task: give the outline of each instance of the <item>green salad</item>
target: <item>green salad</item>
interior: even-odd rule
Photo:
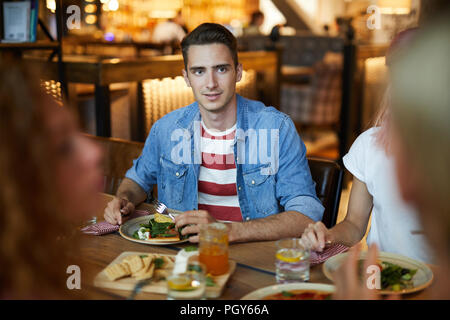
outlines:
[[[133,238],[141,240],[147,240],[157,238],[170,238],[179,236],[181,241],[186,238],[186,234],[184,237],[181,233],[182,228],[175,229],[175,223],[171,222],[158,222],[153,218],[146,224],[140,224],[140,228],[133,233]]]
[[[391,291],[400,291],[409,288],[413,287],[413,278],[417,271],[417,269],[411,269],[405,268],[395,264],[384,261],[377,263],[381,270],[381,289]],[[363,273],[362,271],[364,263],[364,260],[360,259],[359,262],[359,274],[362,275]]]

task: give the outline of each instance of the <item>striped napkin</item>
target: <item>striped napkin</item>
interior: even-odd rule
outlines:
[[[322,263],[333,256],[346,251],[350,248],[346,246],[341,244],[335,244],[327,248],[322,252],[311,251],[310,258],[310,265],[314,265]]]
[[[105,221],[101,221],[101,222],[91,225],[85,227],[81,229],[82,232],[86,234],[93,235],[102,235],[112,233],[119,230],[120,226],[111,224],[109,222]],[[143,216],[148,215],[151,213],[145,210],[135,210],[130,216],[129,218],[131,219]]]

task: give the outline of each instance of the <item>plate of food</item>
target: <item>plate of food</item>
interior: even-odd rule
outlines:
[[[123,252],[105,267],[102,271],[98,273],[94,279],[94,285],[97,287],[133,292],[141,281],[145,281],[140,291],[147,293],[167,294],[168,278],[174,271],[176,264],[176,255],[145,252]],[[217,276],[207,275],[206,282],[206,298],[218,298],[222,294],[227,282],[233,273],[236,267],[236,261],[230,260],[229,270],[227,274]],[[177,286],[186,285],[186,283],[176,283]],[[183,250],[187,251],[188,247]]]
[[[122,224],[119,230],[120,235],[124,238],[131,241],[145,244],[156,245],[163,245],[183,243],[188,241],[188,237],[181,235],[181,229],[176,229],[175,224],[171,218],[161,214],[158,213],[136,218],[129,220]]]
[[[244,296],[241,300],[327,300],[331,299],[335,289],[334,285],[314,283],[290,283],[288,284],[279,284],[266,287],[256,290]]]
[[[429,267],[422,262],[397,254],[385,252],[380,252],[378,258],[377,264],[381,270],[381,289],[378,290],[382,294],[404,294],[416,292],[422,290],[430,285],[433,279],[433,273]],[[328,279],[333,280],[332,273],[336,271],[349,253],[343,253],[334,256],[326,261],[323,265],[323,272]],[[362,276],[362,270],[367,252],[361,252],[360,259],[358,263],[359,272]]]

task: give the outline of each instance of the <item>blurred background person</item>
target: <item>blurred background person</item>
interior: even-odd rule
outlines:
[[[245,36],[249,36],[262,35],[260,28],[264,22],[264,14],[260,11],[256,11],[251,14],[250,24],[247,27],[243,29],[243,35]]]
[[[391,71],[392,111],[392,119],[390,127],[390,147],[394,160],[397,183],[403,200],[416,208],[423,226],[423,230],[436,256],[435,279],[429,298],[434,299],[450,299],[450,279],[448,275],[450,271],[450,143],[450,91],[450,63],[448,59],[450,55],[450,11],[447,11],[431,25],[419,30],[415,39],[408,48],[396,52],[392,59]],[[353,248],[346,260],[334,276],[337,288],[335,299],[372,299],[379,298],[375,291],[367,288],[365,281],[360,282],[357,270],[357,265],[359,258],[359,248]],[[377,249],[375,245],[370,247],[365,267],[377,263]]]
[[[80,290],[68,290],[66,283],[68,276],[66,272],[68,265],[81,265],[77,259],[77,227],[99,210],[97,198],[103,186],[103,179],[100,150],[79,133],[73,117],[66,107],[59,106],[54,99],[42,92],[39,86],[39,79],[24,65],[0,65],[0,182],[0,206],[2,210],[0,217],[0,266],[0,299],[57,299],[74,297],[80,298]]]
[[[432,298],[450,298],[450,224],[450,68],[450,11],[447,10],[433,25],[423,30],[411,48],[400,52],[393,58],[392,75],[392,99],[393,129],[392,150],[395,158],[397,178],[403,199],[418,209],[425,233],[436,253],[437,271]]]
[[[157,24],[153,32],[152,41],[156,43],[162,43],[166,44],[173,43],[181,43],[182,40],[187,33],[187,29],[183,19],[181,10],[177,12],[175,17],[166,21],[161,22]]]

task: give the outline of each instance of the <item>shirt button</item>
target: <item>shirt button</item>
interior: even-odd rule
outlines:
[[[240,185],[238,188],[239,191],[242,189]]]
[[[176,172],[176,176],[178,177],[180,175],[179,172]]]
[[[246,221],[249,221],[250,219],[250,217],[246,217]]]
[[[255,183],[255,181],[253,180],[251,182],[253,186]]]
[[[239,161],[239,159],[240,158],[236,157],[236,161]]]

